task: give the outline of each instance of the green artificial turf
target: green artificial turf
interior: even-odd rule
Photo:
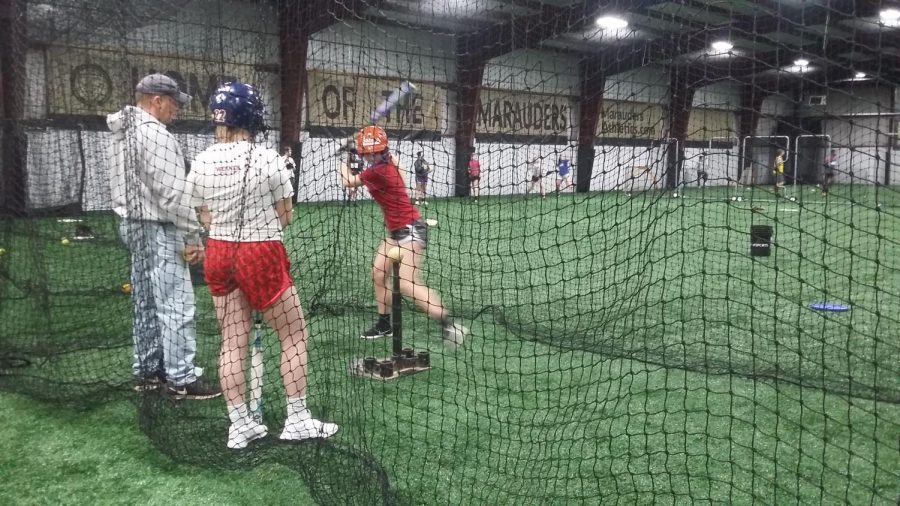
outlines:
[[[110,455],[90,448],[102,433],[118,434],[129,476],[147,473],[152,477],[119,498],[143,493],[143,503],[182,485],[199,497],[241,497],[278,505],[284,496],[273,489],[311,484],[310,501],[370,505],[381,472],[391,483],[386,499],[402,504],[465,504],[892,503],[900,492],[898,441],[900,434],[900,319],[900,208],[891,189],[835,187],[827,199],[802,186],[777,199],[766,189],[690,188],[674,198],[671,193],[559,195],[433,201],[422,213],[439,223],[431,231],[424,275],[471,333],[462,349],[442,346],[439,326],[408,305],[404,315],[405,345],[432,353],[431,371],[386,383],[348,375],[352,359],[388,355],[389,340],[362,341],[357,336],[375,318],[369,263],[384,229],[374,205],[300,204],[285,240],[310,326],[310,404],[317,415],[340,423],[342,431],[326,445],[285,446],[270,438],[237,455],[224,449],[227,422],[221,401],[179,404],[151,396],[140,403],[140,418],[152,444],[181,464],[167,463],[134,428],[133,405],[117,400],[81,413],[5,396],[2,402],[25,406],[26,428],[48,425],[59,445],[66,441],[66,427],[73,423],[83,443],[68,452],[102,461]],[[129,383],[129,300],[117,290],[127,279],[127,261],[108,215],[86,216],[101,239],[62,246],[68,225],[48,219],[15,224],[0,267],[16,281],[3,288],[0,310],[3,340],[28,355],[63,349],[23,370],[32,376],[0,378],[0,388],[25,383],[52,402],[74,398],[76,405],[107,391],[123,391]],[[266,334],[266,415],[271,433],[280,430],[284,415],[274,337]],[[199,364],[214,372],[219,335],[207,292],[198,287]],[[774,227],[773,254],[767,258],[749,256],[749,226],[761,224]],[[88,503],[113,493],[119,479],[93,492],[86,476],[73,475],[71,489],[84,488]],[[818,299],[850,304],[848,313],[820,313],[807,306]],[[56,489],[44,483],[12,499],[41,501]],[[25,431],[21,453],[41,453],[47,443]],[[51,476],[65,475],[65,451],[48,454]],[[246,480],[232,468],[263,462],[257,481]],[[40,466],[26,458],[23,473],[42,483]],[[180,483],[186,468],[198,477]]]

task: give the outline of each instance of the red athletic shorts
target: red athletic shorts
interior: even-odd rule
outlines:
[[[209,239],[206,248],[206,256],[204,265],[205,277],[210,293],[214,296],[224,296],[239,288],[247,298],[253,310],[261,310],[270,307],[293,282],[290,273],[290,263],[285,249],[281,241],[246,242],[234,242]]]

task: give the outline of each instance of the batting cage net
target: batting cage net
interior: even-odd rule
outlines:
[[[7,0],[0,2],[2,85],[0,264],[0,388],[78,409],[131,400],[151,444],[177,461],[226,470],[273,462],[295,470],[319,504],[406,504],[895,503],[900,493],[900,136],[900,6],[888,0],[776,1],[409,0],[283,1]]]

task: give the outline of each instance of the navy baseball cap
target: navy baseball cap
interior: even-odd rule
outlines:
[[[148,75],[141,79],[136,86],[135,90],[140,93],[154,95],[167,95],[173,97],[182,107],[191,102],[192,97],[185,93],[181,92],[176,81],[170,77],[159,73]]]

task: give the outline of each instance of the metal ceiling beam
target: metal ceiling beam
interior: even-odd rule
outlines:
[[[517,49],[533,49],[538,47],[541,42],[563,34],[582,30],[607,8],[620,8],[618,3],[612,0],[584,0],[565,7],[559,7],[547,4],[540,4],[540,13],[528,16],[512,16],[509,21],[457,36],[457,53],[465,57],[485,61]],[[631,10],[641,10],[661,0],[633,0],[630,4]]]

